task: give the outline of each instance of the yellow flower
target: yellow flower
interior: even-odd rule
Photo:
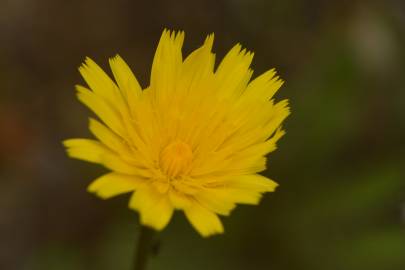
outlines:
[[[165,30],[161,37],[153,62],[149,87],[143,90],[128,66],[118,55],[109,61],[115,82],[94,62],[88,58],[79,70],[89,87],[76,86],[78,99],[93,111],[101,121],[90,119],[89,128],[97,139],[70,139],[63,142],[70,157],[101,164],[112,171],[91,182],[88,190],[105,199],[121,194],[132,192],[129,207],[140,212],[140,223],[161,231],[169,222],[175,209],[182,210],[189,221],[203,237],[223,232],[223,227],[218,215],[228,215],[236,204],[258,204],[262,193],[275,191],[277,183],[257,173],[266,169],[266,155],[276,149],[276,142],[284,133],[279,126],[289,113],[287,99],[277,103],[271,98],[283,83],[271,69],[250,82],[253,71],[249,67],[254,55],[237,44],[231,49],[215,70],[215,55],[211,52],[214,36],[209,34],[202,46],[183,59],[181,51],[185,32],[172,32]]]

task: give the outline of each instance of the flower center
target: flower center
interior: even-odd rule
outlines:
[[[171,143],[164,148],[161,154],[160,160],[160,164],[163,171],[167,176],[174,178],[184,173],[190,165],[192,160],[193,154],[191,149],[189,145],[181,141],[178,140]]]

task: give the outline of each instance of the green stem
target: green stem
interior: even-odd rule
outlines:
[[[134,270],[145,270],[146,268],[148,259],[152,252],[152,249],[154,244],[154,240],[156,233],[157,232],[152,229],[141,225],[136,250],[133,267]]]

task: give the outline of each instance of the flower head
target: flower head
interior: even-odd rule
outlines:
[[[209,34],[202,46],[183,59],[181,50],[184,38],[184,32],[172,32],[165,30],[162,35],[153,61],[150,85],[143,90],[127,65],[118,55],[109,61],[115,82],[94,62],[88,58],[79,70],[89,87],[76,86],[78,99],[93,111],[100,120],[90,118],[89,129],[97,139],[71,139],[64,141],[69,156],[103,165],[111,171],[92,182],[87,190],[105,199],[124,193],[132,193],[129,203],[129,208],[139,211],[141,224],[161,230],[168,224],[175,209],[182,210],[195,229],[203,236],[224,232],[218,215],[228,215],[237,204],[258,204],[262,193],[275,191],[277,183],[257,173],[266,169],[266,155],[276,149],[276,142],[284,133],[279,126],[289,113],[287,101],[274,102],[273,96],[283,83],[275,74],[275,70],[270,70],[250,81],[253,72],[249,67],[254,55],[237,44],[226,55],[217,68],[214,67],[215,55],[211,52],[214,36]]]

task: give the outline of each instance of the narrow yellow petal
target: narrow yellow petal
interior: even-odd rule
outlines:
[[[142,89],[137,80],[135,76],[129,67],[123,59],[118,55],[117,55],[109,60],[110,66],[113,73],[115,79],[124,97],[127,101],[129,107],[134,106],[136,101],[142,93]]]
[[[110,169],[116,172],[124,174],[137,176],[143,178],[148,178],[152,176],[152,172],[142,167],[138,164],[133,163],[133,164],[123,160],[122,157],[112,151],[101,143],[97,141],[89,139],[70,139],[63,141],[63,143],[67,149],[67,152],[70,157],[101,164]]]
[[[96,137],[98,139],[105,145],[106,145],[113,150],[118,151],[124,151],[125,147],[123,143],[123,139],[121,138],[117,135],[111,130],[98,121],[92,118],[90,118],[89,124],[89,128],[90,130]]]
[[[267,101],[271,99],[277,91],[282,85],[283,81],[279,79],[276,75],[275,69],[272,69],[262,74],[250,82],[248,85],[241,101],[247,102],[258,101]]]
[[[170,96],[170,92],[173,91],[180,75],[182,63],[182,53],[181,51],[184,39],[184,32],[179,32],[177,33],[164,30],[160,39],[154,58],[152,66],[150,86],[160,104],[167,101]]]
[[[215,73],[215,77],[218,82],[219,86],[218,92],[221,96],[229,98],[229,97],[234,98],[238,97],[245,89],[251,77],[253,72],[249,68],[253,58],[253,53],[249,52],[242,48],[240,44],[237,44],[230,50],[221,62],[217,69]]]
[[[236,177],[224,182],[225,185],[232,188],[235,188],[243,190],[250,190],[260,192],[272,192],[277,188],[278,184],[272,180],[264,176],[258,174],[255,174],[251,175],[244,175]]]
[[[253,189],[245,189],[228,186],[222,186],[214,188],[207,189],[203,192],[206,192],[207,196],[211,196],[216,198],[219,200],[230,203],[235,203],[252,205],[256,205],[259,203],[262,196],[261,192]]]
[[[76,86],[77,92],[77,96],[79,100],[89,108],[108,126],[115,132],[121,136],[125,136],[125,129],[120,115],[118,111],[112,107],[106,102],[88,89],[82,86],[78,85]]]
[[[94,193],[98,196],[103,199],[107,199],[121,194],[130,192],[136,189],[145,182],[145,179],[141,179],[136,177],[132,175],[127,175],[116,173],[109,173],[100,177],[92,182],[88,187],[88,192]]]
[[[273,133],[281,124],[290,113],[290,111],[288,105],[288,100],[282,100],[274,105],[272,117],[269,119],[265,127],[264,134],[273,134]]]
[[[70,157],[96,163],[102,163],[102,156],[110,151],[106,147],[99,142],[94,140],[86,139],[69,139],[62,142],[67,149],[67,152]]]
[[[171,188],[168,193],[169,198],[172,205],[177,209],[184,209],[190,206],[192,202],[192,197],[176,190],[176,189]]]
[[[203,189],[202,191],[192,196],[195,198],[196,202],[197,201],[204,207],[213,212],[221,215],[228,216],[231,212],[236,206],[234,202],[224,199],[218,196],[213,196],[212,197],[213,193],[207,192]]]
[[[151,177],[152,173],[151,171],[141,167],[137,166],[137,164],[133,164],[129,162],[123,160],[119,155],[112,153],[106,153],[106,154],[102,156],[102,164],[106,167],[114,171],[125,174],[132,175],[136,175],[140,177],[147,178]]]
[[[79,68],[79,71],[89,86],[95,93],[113,104],[120,105],[122,101],[122,97],[116,85],[106,73],[91,59],[87,57],[84,64]]]
[[[280,128],[278,128],[275,133],[271,138],[264,142],[253,145],[248,148],[244,150],[239,152],[235,160],[239,160],[238,156],[244,162],[252,158],[263,156],[275,150],[277,141],[286,133]],[[237,165],[237,162],[233,163]]]
[[[188,208],[184,209],[185,215],[189,221],[193,226],[203,237],[207,237],[215,234],[219,234],[224,232],[223,226],[220,220],[216,214],[209,210],[201,206],[198,202],[193,202]]]
[[[174,209],[169,200],[167,196],[163,196],[158,192],[151,187],[145,187],[137,190],[132,196],[129,203],[129,208],[139,211],[140,215],[140,220],[141,224],[151,227],[157,230],[161,230],[167,225],[171,218],[173,213]]]
[[[225,155],[211,156],[209,160],[206,160],[204,164],[194,169],[191,173],[193,178],[206,178],[210,176],[237,176],[241,175],[252,174],[262,171],[266,168],[266,158],[262,156],[255,154],[247,156],[242,155],[238,153],[238,155],[235,154],[232,158],[226,159],[222,157]]]
[[[202,46],[191,53],[184,61],[182,70],[182,74],[180,82],[181,84],[179,88],[184,91],[183,94],[187,94],[193,89],[197,90],[201,83],[201,80],[204,80],[209,74],[213,73],[215,59],[215,55],[211,51],[213,43],[214,35],[209,35]],[[193,93],[193,95],[200,93]]]

